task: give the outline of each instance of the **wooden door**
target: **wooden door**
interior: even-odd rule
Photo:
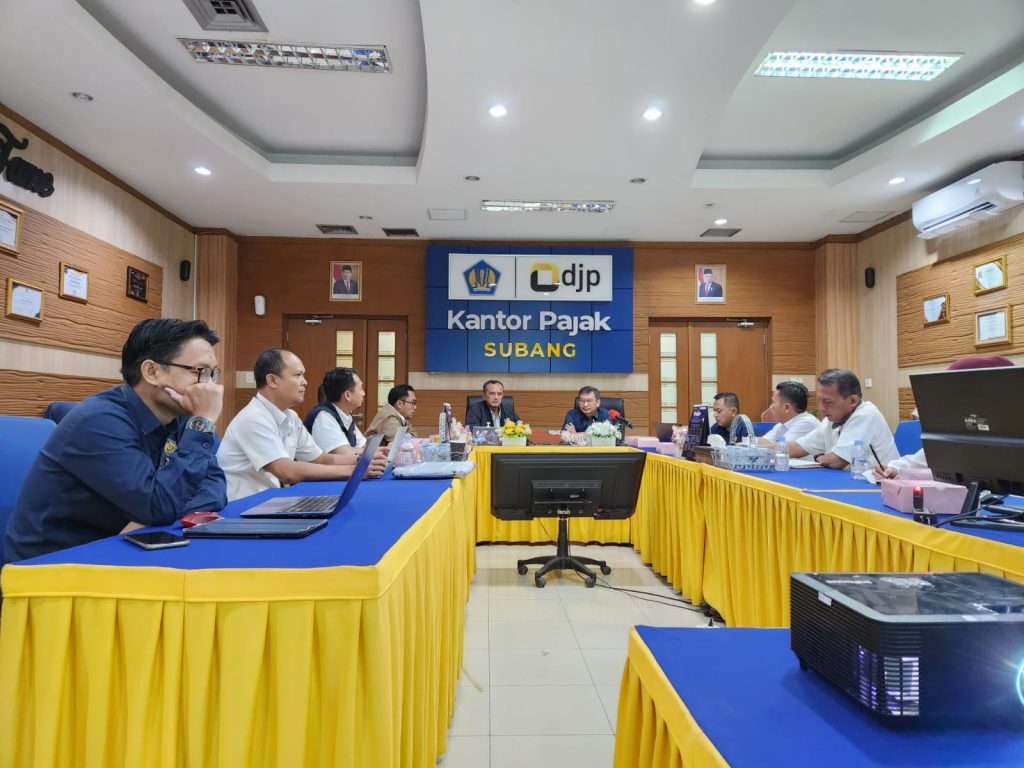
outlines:
[[[364,382],[366,393],[364,405],[365,424],[369,425],[379,409],[387,404],[388,393],[395,385],[408,383],[407,341],[407,322],[403,319],[376,319],[368,321],[367,332],[367,349]]]
[[[693,400],[690,393],[689,352],[689,329],[687,323],[652,321],[650,327],[649,358],[649,416],[651,425],[658,422],[673,424],[686,423]]]

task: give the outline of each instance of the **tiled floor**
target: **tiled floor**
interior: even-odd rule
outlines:
[[[477,548],[477,571],[468,603],[463,673],[460,677],[448,751],[437,763],[445,768],[500,768],[571,764],[599,768],[612,765],[619,686],[626,657],[627,634],[634,624],[669,626],[705,626],[708,619],[692,610],[647,601],[638,596],[600,587],[587,589],[579,578],[566,572],[550,575],[545,589],[535,588],[532,565],[528,577],[516,574],[516,560],[555,551],[553,546],[482,545]],[[650,592],[665,598],[679,598],[629,547],[593,546],[572,548],[574,553],[608,561],[613,574],[602,578],[610,584]]]

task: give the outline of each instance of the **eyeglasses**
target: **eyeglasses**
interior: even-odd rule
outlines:
[[[218,367],[200,367],[190,366],[173,362],[156,360],[161,365],[177,367],[191,372],[197,375],[197,383],[218,383],[221,375],[221,369]]]
[[[411,405],[411,406],[416,407],[417,405],[417,400],[408,400],[402,399],[404,400],[400,400],[400,402]]]

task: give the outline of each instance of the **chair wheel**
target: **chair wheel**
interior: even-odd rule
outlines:
[[[588,588],[593,588],[596,583],[596,577],[589,577],[585,579],[585,586]]]
[[[609,566],[605,565],[601,565],[600,570],[603,575],[608,575],[610,574],[612,569]]]
[[[535,583],[537,588],[543,588],[546,583],[546,577],[537,575],[535,578]]]
[[[525,575],[528,573],[528,569],[526,565],[519,563],[517,568],[519,575]]]

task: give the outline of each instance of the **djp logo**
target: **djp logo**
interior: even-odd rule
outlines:
[[[556,265],[548,263],[540,263],[532,265],[530,272],[530,288],[535,291],[547,293],[557,291],[559,284],[559,271]]]
[[[599,269],[588,268],[582,263],[571,263],[563,268],[554,263],[534,263],[530,269],[530,287],[534,292],[552,293],[558,290],[560,286],[564,286],[568,292],[583,293],[588,293],[595,289],[601,282],[601,273]]]
[[[501,277],[501,272],[482,259],[464,271],[463,274],[468,292],[472,295],[494,295]]]

